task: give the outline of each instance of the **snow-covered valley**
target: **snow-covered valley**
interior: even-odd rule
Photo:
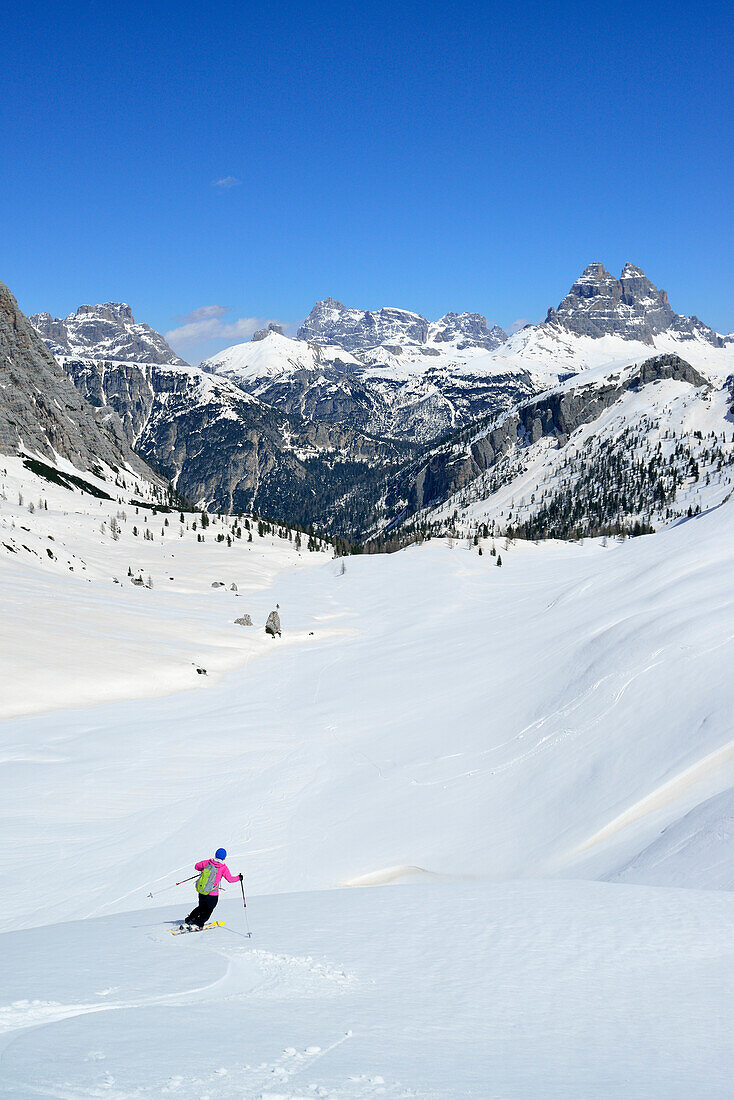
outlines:
[[[3,616],[2,876],[23,876],[3,914],[3,1096],[363,1097],[651,1097],[728,1096],[732,1066],[728,1021],[734,1001],[730,901],[734,766],[730,675],[734,645],[734,506],[728,501],[654,535],[626,541],[510,543],[490,540],[438,540],[394,554],[335,559],[272,535],[233,538],[231,516],[194,532],[195,515],[163,517],[42,482],[9,457],[0,512]],[[252,940],[234,886],[218,909],[227,927],[174,939],[168,925],[191,907],[191,885],[168,888],[220,843],[228,846],[230,867],[245,872]],[[278,604],[284,636],[266,637],[264,618]],[[247,612],[256,626],[234,625]]]

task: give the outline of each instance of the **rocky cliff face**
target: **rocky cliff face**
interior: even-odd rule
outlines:
[[[437,321],[429,324],[427,339],[429,343],[453,343],[460,349],[471,347],[482,347],[490,351],[506,341],[507,333],[497,325],[488,328],[486,317],[477,313],[449,313]]]
[[[698,338],[718,347],[723,346],[723,340],[712,330],[694,317],[690,318],[674,313],[669,303],[667,293],[656,288],[642,270],[630,263],[626,264],[619,279],[614,278],[600,262],[594,262],[587,267],[555,311],[549,308],[545,324],[558,326],[578,335],[598,338],[607,335],[616,335],[652,345],[655,335],[671,330],[685,338]]]
[[[81,470],[92,471],[102,462],[113,468],[126,467],[150,481],[160,481],[132,450],[119,420],[111,409],[94,408],[82,397],[69,378],[52,356],[6,286],[0,282],[0,453],[15,454],[22,452],[39,455],[53,463],[55,454],[65,458]]]
[[[354,532],[368,523],[373,496],[372,483],[410,456],[411,450],[373,438],[349,425],[316,423],[286,413],[260,401],[227,379],[217,378],[198,369],[158,365],[64,359],[64,367],[86,400],[114,413],[134,441],[139,454],[150,460],[189,501],[229,512],[252,511],[277,519],[317,525],[340,532]]]
[[[406,501],[405,516],[444,500],[473,481],[511,451],[532,446],[544,437],[553,437],[560,446],[565,446],[570,435],[580,426],[593,422],[625,393],[662,379],[673,379],[697,387],[707,386],[706,379],[687,362],[672,353],[652,358],[612,380],[576,385],[570,388],[553,391],[518,406],[496,419],[485,418],[478,423],[470,436],[453,439],[421,458],[401,475],[402,484],[395,482],[392,498],[395,506],[403,508]]]
[[[421,344],[425,342],[429,323],[418,314],[394,308],[386,308],[375,311],[349,309],[336,299],[330,297],[316,303],[297,333],[299,339],[312,343],[337,344],[349,351],[362,350],[383,344],[395,345],[406,343]]]
[[[130,306],[125,303],[106,303],[93,306],[83,305],[64,319],[54,318],[48,313],[41,313],[31,316],[30,320],[54,355],[80,357],[101,360],[112,360],[177,365],[187,365],[170,348],[163,337],[146,324],[135,322]]]
[[[430,354],[430,344],[451,342],[461,349],[471,346],[492,350],[507,338],[498,325],[488,330],[486,318],[476,313],[450,313],[432,324],[419,314],[394,308],[385,308],[375,311],[349,309],[332,297],[317,302],[297,332],[298,338],[311,343],[338,345],[352,352],[363,352],[376,347],[402,348],[406,345],[426,346]]]

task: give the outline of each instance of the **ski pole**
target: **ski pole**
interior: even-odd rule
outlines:
[[[197,878],[199,877],[197,874],[185,879],[170,885],[159,890],[154,892],[149,893],[147,896],[151,898],[156,896],[160,893],[179,885]]]
[[[252,934],[249,927],[249,921],[247,913],[246,901],[245,896],[243,882],[242,877],[240,877],[240,883],[242,891],[243,903],[244,910],[247,930],[247,937],[250,938]]]

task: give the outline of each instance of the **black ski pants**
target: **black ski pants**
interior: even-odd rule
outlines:
[[[219,899],[218,895],[210,895],[198,894],[198,904],[185,919],[187,923],[197,924],[200,927],[207,923],[217,904]]]

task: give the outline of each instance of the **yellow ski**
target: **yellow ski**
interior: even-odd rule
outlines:
[[[173,935],[185,934],[192,932],[203,931],[211,928],[225,926],[225,921],[216,921],[214,922],[210,922],[206,924],[200,929],[192,927],[186,927],[185,925],[181,925],[178,929],[172,929],[171,931]]]

